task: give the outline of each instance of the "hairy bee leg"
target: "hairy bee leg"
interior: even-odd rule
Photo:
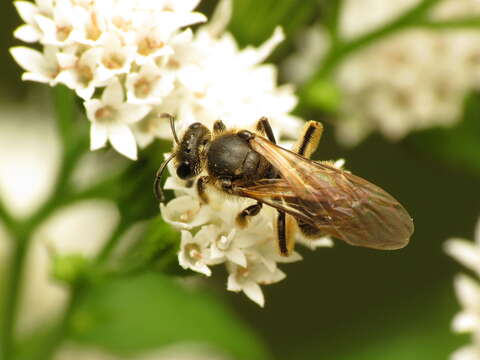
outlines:
[[[226,126],[223,122],[222,120],[216,120],[213,125],[213,129],[214,135],[218,135],[224,133],[226,130]]]
[[[290,255],[294,248],[295,244],[295,232],[297,231],[297,227],[295,219],[291,216],[283,212],[278,211],[276,222],[276,227],[278,246],[280,255],[286,257]]]
[[[208,204],[209,200],[207,195],[206,192],[206,186],[210,180],[211,179],[207,176],[201,176],[197,181],[196,185],[196,189],[200,199],[203,204]]]
[[[315,239],[324,236],[328,235],[327,234],[322,232],[322,231],[315,227],[309,224],[297,219],[296,221],[298,227],[303,235],[308,238]]]
[[[258,121],[257,123],[256,130],[262,134],[264,134],[270,142],[276,144],[276,140],[272,129],[267,118],[265,117],[261,117]]]
[[[240,227],[244,227],[247,225],[247,221],[248,217],[252,217],[257,215],[260,211],[262,208],[263,204],[259,202],[256,203],[256,204],[249,206],[237,215],[236,221],[237,223]]]
[[[321,137],[323,133],[323,126],[321,123],[314,121],[308,121],[305,125],[298,140],[293,149],[294,152],[307,158],[309,158],[315,152],[318,147]]]
[[[287,257],[293,250],[295,242],[295,234],[296,226],[294,218],[284,213],[279,211],[277,216],[276,223],[276,232],[280,255]],[[272,129],[267,118],[263,117],[258,120],[257,126],[257,131],[265,135],[270,142],[276,144],[276,140]],[[279,176],[277,174],[275,177]]]

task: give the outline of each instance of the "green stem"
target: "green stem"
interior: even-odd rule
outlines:
[[[70,330],[71,320],[77,307],[81,302],[88,291],[88,282],[83,279],[80,279],[70,286],[70,290],[69,299],[61,318],[57,324],[53,329],[49,338],[45,345],[38,355],[38,359],[46,360],[51,359],[57,349],[63,342]]]
[[[13,216],[9,212],[1,198],[0,199],[0,218],[3,222],[6,228],[9,233],[9,235],[13,236],[15,231],[16,226],[17,228],[17,223]]]
[[[417,23],[420,23],[427,12],[441,0],[423,0],[419,4],[408,10],[389,23],[383,26],[373,30],[350,41],[346,41],[338,39],[335,46],[332,46],[330,50],[324,59],[317,72],[313,77],[311,82],[306,85],[306,89],[310,88],[315,81],[329,76],[338,65],[349,55],[373,43],[373,42],[391,35],[409,26],[413,26]]]
[[[0,344],[0,349],[1,359],[8,360],[13,357],[14,347],[14,343],[15,323],[20,290],[28,244],[28,237],[23,236],[16,239],[12,253],[11,261],[8,275],[6,292],[9,296],[6,297],[4,305],[2,328],[2,336]]]
[[[414,26],[428,29],[435,30],[441,30],[464,29],[468,29],[472,28],[478,30],[480,27],[480,17],[466,17],[468,18],[463,18],[447,20],[443,21],[428,21],[430,20],[421,21]]]
[[[121,237],[130,226],[121,218],[105,244],[95,259],[95,263],[98,265],[104,264],[108,259],[118,242]]]
[[[61,318],[53,330],[51,335],[45,345],[40,354],[39,359],[46,360],[51,359],[57,349],[69,334],[71,321],[77,307],[88,293],[91,285],[88,278],[81,278],[71,285],[69,300]],[[128,227],[121,221],[120,221],[101,250],[95,261],[94,266],[100,266],[105,263],[118,241],[118,240],[124,233]]]

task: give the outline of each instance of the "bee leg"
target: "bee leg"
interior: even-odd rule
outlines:
[[[252,217],[257,215],[259,213],[262,208],[263,204],[259,202],[256,203],[256,204],[249,206],[237,215],[236,220],[238,226],[242,228],[246,226],[247,224],[248,217]]]
[[[276,140],[272,129],[266,117],[261,117],[257,123],[256,130],[261,134],[266,136],[269,141],[275,144],[276,144]]]
[[[286,257],[290,255],[293,250],[295,243],[295,238],[296,226],[295,219],[289,215],[284,212],[278,211],[276,223],[276,228],[278,244],[280,255]]]
[[[309,158],[315,152],[318,147],[323,131],[323,127],[321,123],[314,121],[308,121],[305,125],[299,138],[293,149],[294,152],[307,158]]]
[[[224,124],[222,120],[216,120],[213,125],[213,131],[215,135],[219,135],[226,131],[226,125]]]
[[[210,180],[211,179],[207,176],[202,176],[197,180],[196,187],[197,192],[200,199],[203,204],[208,204],[209,200],[207,195],[206,192],[206,186]]]
[[[327,235],[317,228],[307,223],[297,219],[297,223],[298,227],[303,235],[308,238],[314,239],[319,238]]]

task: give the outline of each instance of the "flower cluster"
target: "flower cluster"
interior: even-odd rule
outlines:
[[[137,145],[144,147],[156,137],[172,138],[165,120],[160,115],[167,112],[175,115],[185,123],[200,121],[208,125],[220,117],[229,125],[238,123],[246,127],[264,114],[281,124],[285,132],[295,133],[299,120],[287,114],[297,103],[290,86],[277,87],[275,67],[260,64],[284,36],[279,28],[260,49],[247,48],[240,51],[231,35],[223,32],[232,6],[229,1],[222,2],[211,22],[194,33],[188,26],[206,21],[205,15],[193,11],[200,0],[175,1],[171,0],[36,0],[36,3],[16,0],[15,5],[25,23],[16,30],[15,37],[30,43],[38,42],[44,47],[42,52],[24,46],[11,48],[12,55],[24,70],[23,79],[56,85],[63,84],[74,90],[83,99],[88,118],[91,122],[91,150],[102,148],[109,142],[119,152],[132,159],[137,158]]]
[[[445,249],[447,253],[453,257],[476,274],[476,279],[464,274],[457,276],[455,280],[455,288],[459,301],[463,308],[461,312],[455,316],[452,326],[454,331],[459,332],[472,334],[473,343],[458,350],[452,356],[451,360],[472,360],[480,358],[480,218],[477,224],[475,234],[475,242],[462,239],[451,239],[447,241]]]
[[[480,35],[477,30],[444,31],[413,29],[406,29],[359,51],[341,64],[335,76],[335,82],[342,95],[341,118],[337,123],[338,137],[341,142],[348,145],[355,145],[376,128],[393,141],[400,139],[410,131],[435,126],[448,126],[454,124],[460,117],[464,98],[466,93],[479,87],[480,60]],[[392,20],[396,16],[417,4],[419,0],[401,0],[391,1],[373,0],[363,1],[349,0],[344,2],[340,24],[340,34],[347,40],[365,33]],[[317,49],[329,46],[325,29],[317,25],[308,31],[299,54],[289,61],[287,69],[292,80],[305,80],[314,72],[325,52]],[[446,20],[479,14],[480,8],[478,1],[469,0],[457,1],[442,1],[430,14],[431,20]],[[295,75],[297,65],[301,70],[301,76]]]
[[[298,252],[293,252],[287,257],[280,256],[277,246],[275,223],[276,210],[265,205],[260,213],[249,220],[246,227],[239,226],[236,221],[238,214],[247,207],[255,203],[252,199],[227,197],[222,193],[213,190],[208,192],[209,200],[208,205],[202,205],[194,185],[176,178],[174,168],[170,167],[171,176],[166,180],[165,189],[175,190],[176,197],[167,204],[161,206],[162,215],[166,221],[177,228],[182,229],[181,244],[178,257],[180,265],[185,268],[210,276],[212,265],[225,264],[228,274],[227,290],[237,292],[242,291],[252,300],[261,306],[264,306],[264,297],[260,286],[275,283],[285,278],[286,274],[278,268],[278,263],[288,263],[298,261],[302,259]],[[304,238],[298,231],[295,235],[298,242],[312,249],[324,246],[332,246],[331,238],[325,237],[313,240]],[[334,164],[339,167],[344,164],[341,159]]]
[[[11,49],[12,56],[26,70],[22,79],[43,82],[52,85],[63,84],[73,89],[84,101],[87,116],[91,123],[91,149],[103,148],[108,141],[119,152],[133,159],[137,157],[137,146],[145,147],[156,138],[173,138],[163,113],[176,115],[175,125],[180,135],[192,122],[200,122],[208,127],[221,118],[228,128],[252,129],[260,117],[267,116],[278,138],[298,136],[302,121],[289,113],[298,102],[290,85],[277,86],[277,67],[263,62],[283,38],[283,31],[278,27],[269,40],[258,48],[248,47],[240,49],[231,34],[224,30],[231,16],[232,5],[230,0],[221,1],[209,22],[193,31],[185,27],[206,21],[205,16],[193,11],[199,0],[178,1],[168,0],[36,0],[36,4],[17,0],[16,6],[25,23],[14,34],[23,41],[43,44],[43,53],[24,46]],[[253,300],[263,306],[264,300],[260,285],[279,281],[286,276],[277,266],[277,262],[291,262],[301,259],[296,252],[286,259],[280,256],[276,248],[273,209],[266,207],[244,228],[236,227],[235,218],[251,201],[243,199],[227,199],[218,194],[212,194],[208,205],[201,205],[197,194],[190,185],[171,176],[167,181],[165,188],[175,190],[177,197],[161,208],[165,220],[183,231],[179,261],[182,266],[210,276],[210,265],[225,263],[229,273],[228,290],[243,291]],[[312,248],[331,244],[330,238],[306,243]]]

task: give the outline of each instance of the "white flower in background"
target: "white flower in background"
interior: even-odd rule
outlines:
[[[451,355],[450,360],[476,360],[480,359],[480,345],[472,345],[470,346],[466,346],[461,348],[455,352]]]
[[[294,53],[286,59],[283,65],[283,70],[288,75],[289,80],[297,84],[301,84],[306,82],[320,65],[320,61],[327,51],[329,45],[327,32],[325,30],[320,24],[315,24],[300,33],[296,40],[297,48],[297,52]]]
[[[452,327],[454,331],[463,333],[466,332],[472,334],[473,344],[462,348],[454,353],[451,357],[452,360],[471,360],[478,359],[480,354],[480,253],[480,218],[475,229],[475,242],[462,239],[451,239],[446,242],[445,249],[447,253],[476,274],[476,279],[466,275],[458,275],[455,279],[454,285],[457,296],[462,308],[461,312],[456,315],[452,323]]]
[[[340,141],[346,145],[356,145],[372,131],[378,130],[391,140],[399,140],[411,131],[437,126],[452,126],[460,117],[465,95],[471,90],[480,88],[480,33],[474,30],[436,31],[409,29],[376,42],[348,57],[338,68],[333,79],[341,94],[342,101],[337,128],[337,134]],[[418,3],[418,0],[396,0],[392,1],[374,0],[363,1],[347,0],[343,5],[340,22],[340,32],[343,37],[350,39],[377,28]],[[289,79],[299,82],[307,80],[320,65],[324,52],[318,50],[329,46],[325,29],[316,25],[309,29],[300,44],[299,53],[294,55],[286,62],[285,69]],[[479,1],[471,0],[448,0],[440,2],[432,11],[431,18],[445,20],[480,15]]]
[[[132,133],[133,124],[148,114],[139,104],[161,105],[162,101],[174,88],[175,76],[168,67],[168,58],[173,52],[170,42],[183,32],[182,28],[206,20],[204,15],[192,11],[199,1],[184,1],[180,4],[172,1],[118,0],[93,0],[89,1],[67,0],[62,1],[38,0],[34,2],[18,1],[14,4],[25,23],[15,31],[15,37],[27,42],[37,42],[44,47],[43,53],[27,47],[16,47],[11,49],[12,55],[24,70],[23,79],[55,85],[61,83],[75,90],[80,97],[87,101],[85,105],[92,127],[92,149],[103,147],[108,138],[116,150],[130,158],[136,158],[136,143]],[[106,86],[113,83],[127,90],[127,100],[116,98],[115,105],[123,107],[114,114],[96,109],[105,99],[105,93],[112,93]],[[121,115],[121,120],[113,119],[112,115]],[[136,107],[137,111],[123,111]],[[123,126],[111,126],[112,122]]]
[[[152,111],[141,118],[123,118],[123,132],[116,132],[110,140],[115,150],[134,159],[137,145],[146,146],[158,137],[171,139],[172,135],[167,126],[168,122],[156,114],[171,113],[177,117],[179,131],[192,122],[199,121],[208,126],[221,117],[228,126],[251,127],[262,116],[268,116],[277,135],[295,136],[300,128],[301,120],[289,114],[297,102],[290,85],[277,86],[277,72],[275,66],[261,64],[284,37],[281,29],[276,29],[271,38],[258,48],[239,49],[232,35],[224,31],[231,14],[231,3],[227,0],[222,1],[209,24],[199,28],[195,33],[185,27],[206,21],[205,15],[193,11],[199,1],[92,0],[88,1],[67,0],[60,2],[39,0],[35,3],[16,2],[17,9],[25,23],[15,33],[19,39],[29,42],[38,42],[46,48],[44,54],[25,47],[13,48],[12,54],[21,67],[27,71],[22,77],[26,80],[46,82],[52,85],[60,83],[72,88],[89,105],[98,104],[107,85],[117,81],[126,91],[125,105],[149,105]],[[103,147],[108,137],[105,130],[94,130],[92,134],[92,149]],[[96,125],[99,121],[91,107],[86,109],[90,120]]]

